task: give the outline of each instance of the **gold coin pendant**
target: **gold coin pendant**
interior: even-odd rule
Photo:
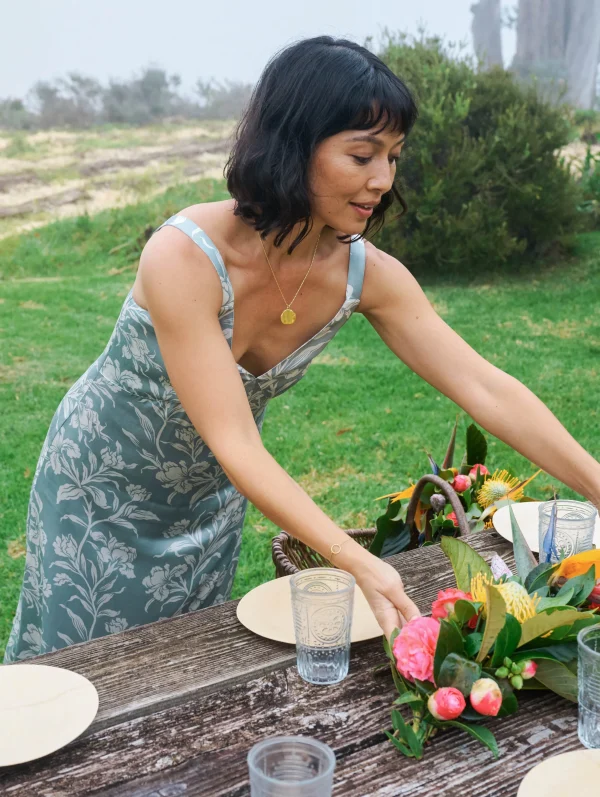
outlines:
[[[296,313],[292,309],[288,308],[283,311],[280,318],[282,323],[286,325],[293,324],[296,319]]]

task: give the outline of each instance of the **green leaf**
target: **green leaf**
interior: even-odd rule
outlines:
[[[524,585],[530,595],[531,594],[541,587],[547,585],[548,579],[553,572],[559,567],[559,563],[552,564],[550,563],[541,563],[531,570],[525,580]]]
[[[413,755],[409,748],[401,742],[386,729],[384,732],[397,749],[401,752],[408,757],[413,757]]]
[[[483,633],[475,632],[469,634],[465,639],[465,654],[471,658],[475,657],[478,653],[480,649],[483,637]]]
[[[504,625],[499,633],[495,643],[492,664],[493,667],[500,667],[505,657],[509,657],[516,649],[521,637],[521,626],[517,619],[511,614],[507,613]]]
[[[454,720],[439,723],[439,727],[456,727],[468,733],[490,749],[496,759],[499,755],[497,743],[494,735],[489,729],[484,726],[476,725],[469,725]]]
[[[394,683],[399,694],[401,695],[410,690],[410,688],[407,684],[404,678],[401,676],[396,667],[395,661],[391,663],[391,669]]]
[[[411,704],[423,704],[424,702],[422,697],[414,692],[406,692],[395,700],[394,704],[398,705]]]
[[[396,542],[391,547],[391,539],[388,545],[388,549],[392,547],[396,548],[404,544],[406,535],[402,536],[406,528],[405,518],[405,514],[408,508],[408,502],[404,507],[402,501],[393,503],[389,498],[387,507],[384,514],[377,518],[376,523],[377,532],[368,550],[375,556],[382,557],[382,552],[385,544],[390,538]],[[400,550],[405,550],[406,546],[405,544]],[[410,538],[410,531],[407,536]]]
[[[414,685],[427,699],[436,689],[435,685],[427,681],[421,681],[417,679],[414,679]]]
[[[572,578],[566,581],[557,594],[558,597],[566,593],[568,589],[573,589],[574,594],[570,600],[571,605],[577,606],[587,599],[594,588],[596,583],[595,566],[593,563],[587,572]]]
[[[488,565],[482,557],[472,548],[468,544],[457,538],[444,536],[441,541],[441,548],[450,561],[454,572],[458,589],[466,592],[470,592],[471,579],[479,573],[492,577],[491,571]]]
[[[482,661],[490,650],[506,621],[507,614],[505,601],[499,591],[493,585],[485,585],[487,598],[486,603],[486,619],[481,646],[477,657],[477,661]]]
[[[454,605],[454,613],[458,622],[462,624],[468,623],[478,612],[479,604],[463,599],[459,599]]]
[[[513,690],[508,681],[504,679],[496,680],[500,687],[503,698],[500,710],[497,716],[501,718],[502,717],[510,716],[518,711],[518,702]]]
[[[529,642],[558,627],[568,625],[579,619],[585,619],[593,615],[586,613],[582,613],[573,608],[557,607],[537,614],[523,623],[521,629],[521,638],[518,647],[521,647]]]
[[[464,643],[462,635],[454,624],[443,619],[440,622],[440,630],[436,646],[434,658],[434,680],[437,685],[441,667],[444,661],[449,654],[454,653],[459,655],[464,653]]]
[[[475,424],[471,424],[467,429],[466,440],[466,457],[469,465],[484,464],[487,456],[487,442],[485,437]]]
[[[455,653],[450,653],[444,660],[441,666],[436,682],[438,687],[453,687],[458,689],[465,697],[469,696],[473,684],[481,675],[481,666],[477,663],[463,657]]]
[[[527,577],[537,566],[537,562],[531,550],[528,545],[515,517],[512,505],[509,505],[509,510],[511,523],[515,562],[517,567],[517,571],[520,578],[525,581]]]
[[[571,587],[561,595],[560,592],[554,597],[545,597],[541,599],[537,607],[537,611],[540,612],[552,607],[563,606],[568,606],[574,594],[574,589]]]
[[[403,737],[403,742],[405,740],[415,758],[420,759],[423,754],[423,746],[421,741],[417,736],[411,726],[405,722],[400,712],[393,709],[391,713],[392,715],[392,722],[394,729],[398,731]]]
[[[442,469],[448,469],[452,467],[455,449],[456,435],[458,426],[458,422],[459,416],[457,415],[449,443],[442,465]]]
[[[577,659],[578,653],[576,642],[561,642],[554,644],[549,644],[545,646],[523,648],[513,654],[512,660],[517,663],[530,659],[549,659],[559,661],[566,663]]]
[[[567,668],[563,663],[545,659],[536,662],[538,663],[535,679],[552,691],[573,702],[577,702],[578,698],[578,684],[577,675]]]

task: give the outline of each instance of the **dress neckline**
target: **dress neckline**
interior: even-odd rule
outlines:
[[[250,378],[256,381],[268,378],[275,370],[279,369],[289,360],[296,355],[323,333],[334,323],[347,304],[351,275],[352,258],[354,243],[350,243],[349,247],[345,297],[343,303],[334,316],[325,326],[276,364],[260,375],[255,375],[236,362],[237,368]],[[187,217],[177,214],[181,218],[185,218],[199,230],[216,253],[223,269],[223,274],[231,299],[231,328],[230,351],[232,347],[235,318],[235,297],[233,287],[223,258],[218,248],[204,229]]]

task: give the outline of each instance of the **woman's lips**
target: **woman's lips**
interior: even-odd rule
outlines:
[[[357,213],[363,218],[367,218],[371,216],[373,212],[373,208],[366,208],[356,204],[350,203]]]

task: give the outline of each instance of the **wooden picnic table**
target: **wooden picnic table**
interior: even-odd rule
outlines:
[[[375,673],[375,667],[385,661],[381,638],[353,645],[349,676],[336,686],[316,686],[303,682],[296,672],[294,647],[260,638],[241,626],[236,617],[237,600],[223,604],[76,645],[23,662],[64,667],[84,675],[96,686],[100,699],[98,715],[84,734],[59,751],[27,764],[0,769],[0,794],[4,797],[73,797],[78,794],[108,797],[240,797],[249,794],[246,754],[255,742],[274,735],[308,735],[329,744],[337,754],[334,795],[367,796],[514,797],[525,772],[545,757],[578,748],[576,705],[546,692],[522,694],[519,713],[487,724],[497,735],[502,758],[498,759],[467,734],[452,730],[438,735],[427,748],[422,762],[402,757],[385,737],[382,729],[390,727],[390,707],[395,694],[388,668]],[[425,613],[440,589],[455,586],[451,567],[437,544],[388,559],[402,573],[408,593]],[[488,559],[497,551],[512,565],[512,547],[492,531],[472,535],[468,541]]]

